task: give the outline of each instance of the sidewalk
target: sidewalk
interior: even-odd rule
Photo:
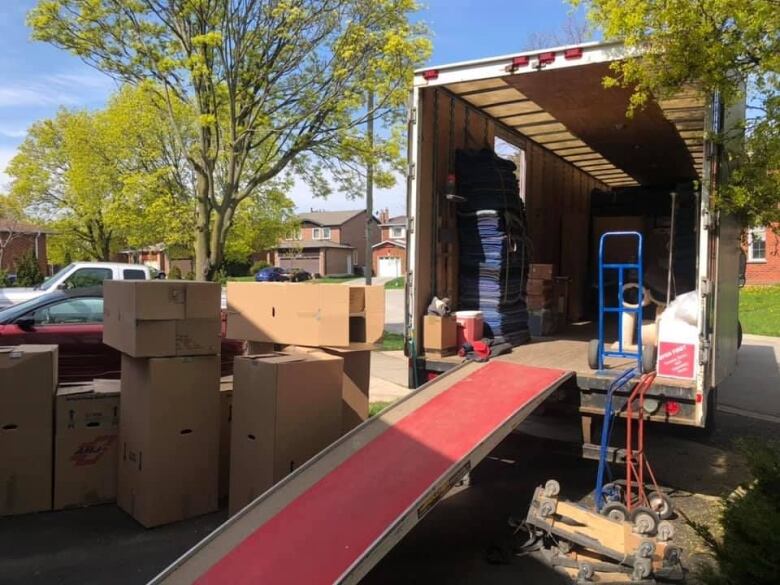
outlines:
[[[371,376],[369,390],[369,402],[392,402],[408,394],[411,390],[407,388],[408,372],[408,362],[402,351],[374,351],[371,355]]]

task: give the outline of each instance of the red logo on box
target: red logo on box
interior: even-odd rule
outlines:
[[[671,377],[692,379],[694,375],[695,344],[665,342],[661,341],[659,344],[658,375]]]
[[[75,466],[91,465],[96,463],[108,449],[116,439],[116,435],[107,435],[94,438],[93,440],[81,444],[70,458]]]

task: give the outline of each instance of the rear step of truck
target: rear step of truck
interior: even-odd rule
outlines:
[[[444,374],[353,430],[232,517],[152,581],[156,584],[193,583],[225,584],[274,583],[309,584],[354,583],[364,576],[438,501],[564,381],[573,376],[572,372],[493,361],[485,364],[468,363]]]

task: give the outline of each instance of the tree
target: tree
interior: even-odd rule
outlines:
[[[32,126],[7,171],[12,180],[10,198],[27,216],[48,224],[57,232],[52,241],[53,261],[67,252],[76,257],[106,260],[123,245],[139,246],[163,242],[171,243],[190,242],[194,210],[183,172],[184,163],[166,139],[167,115],[162,117],[153,101],[156,96],[147,86],[124,88],[111,98],[106,109],[95,112],[62,110],[52,119],[38,122]],[[175,104],[174,116],[184,120],[189,114],[182,104]]]
[[[388,122],[403,104],[412,75],[412,65],[425,59],[431,47],[418,26],[410,24],[406,15],[417,8],[414,0],[172,0],[41,0],[28,16],[34,37],[71,51],[88,63],[121,80],[135,84],[154,79],[167,105],[176,100],[189,105],[197,116],[191,128],[171,123],[194,178],[196,277],[209,279],[222,264],[228,235],[236,221],[239,206],[261,188],[296,172],[318,193],[327,193],[329,178],[343,188],[355,188],[355,167],[372,158],[387,160],[399,150],[387,140],[370,150],[360,129],[367,116],[365,97],[370,86],[378,97],[373,117]]]
[[[3,263],[5,252],[13,242],[23,236],[20,223],[18,210],[14,209],[7,196],[0,194],[0,272],[2,272]],[[5,277],[0,280],[0,286],[4,285]]]
[[[38,260],[31,251],[23,254],[17,262],[16,269],[17,276],[16,285],[22,287],[33,287],[43,282],[44,278],[39,265]]]
[[[745,147],[729,163],[731,171],[729,181],[719,189],[718,206],[724,211],[735,215],[746,225],[769,225],[780,221],[780,36],[780,3],[776,0],[669,0],[569,0],[574,6],[585,5],[592,22],[602,29],[606,38],[622,38],[628,47],[642,50],[641,57],[614,63],[612,76],[604,83],[634,88],[629,111],[643,106],[651,95],[663,98],[682,88],[693,86],[705,92],[718,92],[727,104],[748,94],[748,123],[739,131],[745,133]],[[735,136],[713,136],[717,141],[733,140]]]
[[[533,32],[529,35],[525,44],[525,50],[544,49],[558,46],[573,45],[581,44],[588,41],[592,40],[592,34],[586,21],[574,14],[569,14],[566,19],[557,31],[553,32]]]

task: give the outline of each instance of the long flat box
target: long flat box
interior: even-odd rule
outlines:
[[[54,470],[54,509],[92,505],[116,500],[117,450],[119,428],[120,380],[96,380],[92,383],[63,385],[57,389],[55,409]]]
[[[54,345],[20,345],[0,348],[0,516],[50,510],[52,505],[52,472],[53,404],[57,383],[58,346]]]
[[[447,316],[425,315],[423,321],[423,341],[425,350],[432,350],[436,352],[446,352],[457,348],[457,323],[456,319],[453,315]]]
[[[220,374],[220,356],[201,356],[140,359],[124,355],[122,359],[122,379],[117,504],[144,526],[149,527],[170,523],[214,511],[218,505]]]
[[[310,348],[298,346],[285,346],[284,352],[301,352],[308,353],[320,351],[339,357],[343,359],[342,392],[342,426],[341,433],[345,434],[362,423],[368,418],[369,406],[369,395],[371,364],[371,351],[330,347],[318,348]]]
[[[323,352],[306,353],[277,353],[235,358],[231,442],[230,483],[229,510],[232,515],[338,438],[342,428],[342,381],[343,359]]]
[[[346,347],[352,344],[373,344],[381,340],[384,328],[385,302],[385,292],[382,286],[352,286],[325,284],[228,282],[227,287],[227,337],[233,339],[310,346],[327,346]]]
[[[221,320],[220,311],[220,287],[218,283],[179,281],[106,281],[104,288],[104,319],[103,342],[132,357],[155,357],[197,355],[211,355],[219,353]]]

